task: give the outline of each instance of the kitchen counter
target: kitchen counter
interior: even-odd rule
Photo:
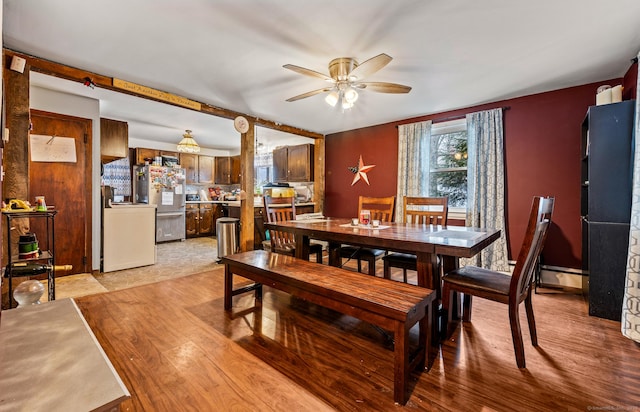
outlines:
[[[109,207],[107,205],[106,209],[114,208],[116,209],[135,208],[151,208],[155,209],[156,205],[151,204],[139,203],[132,203],[128,202],[116,203],[111,202]]]
[[[189,204],[197,204],[201,203],[214,204],[226,204],[230,202],[231,201],[209,200],[199,200],[197,201],[187,201],[184,203]]]
[[[223,204],[232,207],[241,207],[241,201],[237,200],[233,201],[229,200],[222,201],[218,200],[214,201],[205,201],[199,200],[201,201],[186,201],[186,204],[197,204],[201,203],[216,204]],[[301,206],[315,206],[315,202],[299,202],[301,203],[296,203],[296,207]],[[260,198],[255,200],[254,201],[254,207],[263,207],[262,199]]]
[[[229,205],[227,206],[234,207],[240,207],[240,201],[226,201],[222,203],[225,203]],[[303,206],[315,206],[315,202],[303,202],[299,203],[295,203],[296,207]],[[262,199],[258,201],[254,201],[254,207],[263,207]]]

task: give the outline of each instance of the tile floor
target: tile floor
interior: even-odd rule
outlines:
[[[89,274],[79,274],[56,278],[56,299],[84,296],[97,293],[123,289],[203,272],[223,267],[217,263],[217,246],[216,239],[212,237],[201,237],[181,241],[161,243],[157,245],[157,257],[156,264],[142,267],[93,275]],[[46,292],[39,301],[43,302],[47,300]],[[47,280],[42,282],[47,290]]]

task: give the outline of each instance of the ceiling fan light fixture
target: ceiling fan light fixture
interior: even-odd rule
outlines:
[[[359,97],[357,91],[352,87],[348,87],[345,91],[343,97],[344,100],[353,105],[353,104],[358,98]]]
[[[331,91],[325,98],[325,102],[330,105],[330,106],[335,107],[338,101],[340,96],[338,92],[334,90],[335,91]]]
[[[177,144],[177,151],[185,153],[196,153],[200,152],[200,147],[191,135],[192,130],[186,130],[181,141]]]
[[[341,57],[331,60],[329,64],[329,76],[313,70],[289,64],[282,66],[285,68],[306,76],[322,79],[333,84],[333,87],[321,88],[289,98],[285,101],[291,102],[310,97],[322,93],[330,92],[325,98],[326,103],[334,108],[339,102],[343,110],[349,109],[353,107],[359,96],[357,89],[381,93],[390,93],[397,94],[410,92],[411,87],[400,84],[385,82],[364,82],[363,79],[377,72],[387,65],[393,59],[387,55],[382,53],[359,64],[354,58],[346,57]]]

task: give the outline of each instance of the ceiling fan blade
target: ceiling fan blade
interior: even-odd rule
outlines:
[[[330,82],[335,82],[333,81],[335,80],[328,76],[318,72],[309,69],[294,65],[288,64],[287,64],[283,66],[285,68],[301,74],[322,79],[323,80]]]
[[[381,93],[409,93],[412,88],[408,86],[399,84],[383,82],[365,82],[361,83],[354,84],[354,86],[359,88]]]
[[[391,57],[383,53],[363,62],[359,65],[349,73],[349,78],[354,80],[358,80],[363,79],[368,76],[376,72],[386,66],[392,59]]]
[[[330,88],[325,88],[319,89],[305,93],[295,96],[286,100],[287,102],[291,102],[306,98],[320,93],[325,92],[332,90],[331,86]]]

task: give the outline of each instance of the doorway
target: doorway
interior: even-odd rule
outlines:
[[[92,223],[91,219],[92,201],[91,162],[92,120],[31,109],[31,135],[36,135],[72,139],[75,147],[75,162],[69,161],[29,161],[29,199],[33,199],[37,196],[44,196],[47,206],[53,206],[57,213],[55,219],[55,264],[60,265],[73,265],[72,271],[64,274],[91,273],[92,252],[91,229]],[[32,230],[39,232],[43,230],[37,226],[36,218],[31,223]]]

